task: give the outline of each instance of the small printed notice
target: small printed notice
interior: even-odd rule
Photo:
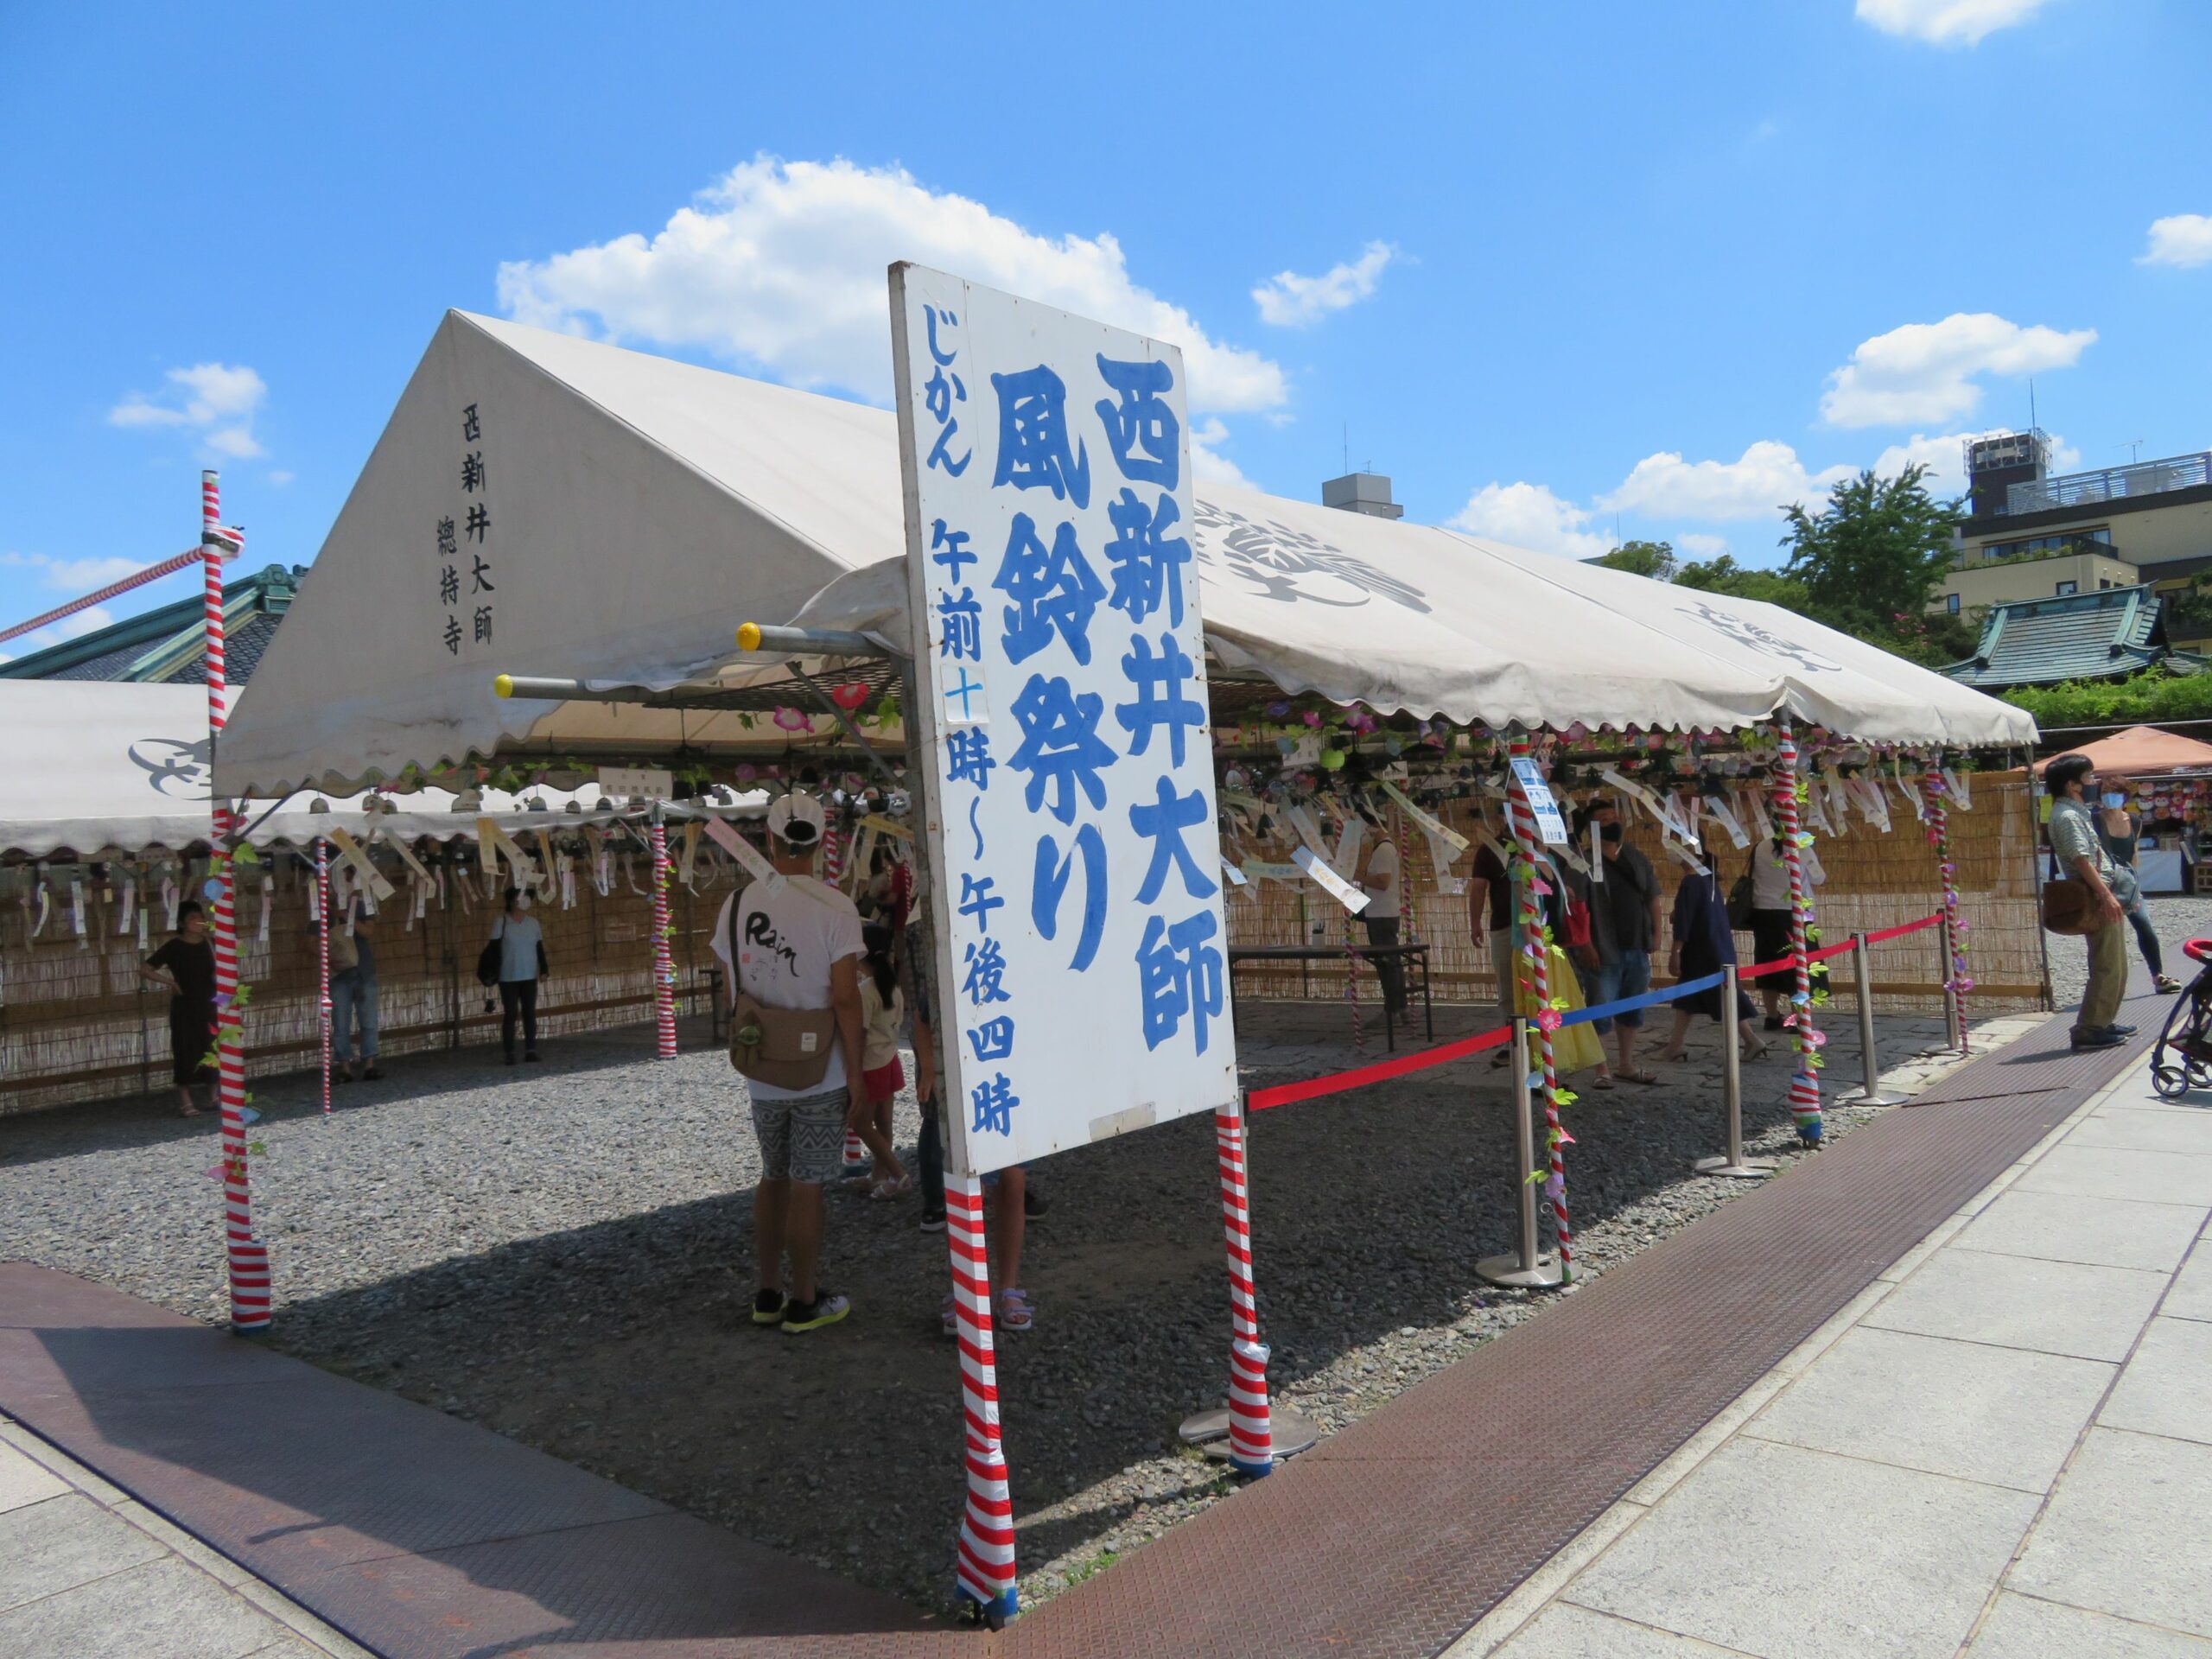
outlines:
[[[1316,882],[1354,914],[1363,912],[1369,902],[1368,895],[1352,885],[1307,848],[1300,847],[1292,855],[1297,868]]]
[[[674,790],[672,773],[666,769],[601,767],[598,772],[598,785],[602,795],[611,798],[641,798],[667,800],[672,797]]]
[[[1548,785],[1540,773],[1533,759],[1525,756],[1513,758],[1511,765],[1516,780],[1534,816],[1541,837],[1548,846],[1565,845],[1569,838],[1567,827]]]
[[[1446,842],[1458,852],[1466,852],[1471,843],[1467,838],[1414,803],[1398,786],[1386,779],[1380,784],[1383,792],[1402,808],[1408,817],[1430,837]]]
[[[787,884],[786,880],[757,848],[719,817],[710,816],[702,820],[707,835],[757,881],[762,884],[763,895],[771,896],[781,892]]]

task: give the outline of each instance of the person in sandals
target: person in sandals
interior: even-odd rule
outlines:
[[[861,919],[853,899],[810,874],[826,820],[817,801],[793,793],[776,801],[767,816],[771,861],[782,880],[755,880],[725,903],[715,929],[712,947],[723,962],[734,1010],[741,994],[766,1011],[834,1012],[835,1036],[821,1076],[804,1089],[779,1087],[748,1077],[753,1119],[762,1160],[753,1215],[757,1286],[753,1322],[798,1333],[836,1323],[850,1312],[848,1298],[825,1291],[816,1280],[823,1234],[823,1185],[840,1175],[844,1132],[867,1117],[860,970],[864,950]]]

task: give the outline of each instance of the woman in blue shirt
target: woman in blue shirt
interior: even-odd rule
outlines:
[[[529,914],[530,895],[513,887],[505,892],[506,909],[494,927],[492,938],[501,944],[499,985],[502,1007],[501,1033],[506,1065],[516,1064],[516,1031],[518,1014],[523,1030],[525,1061],[537,1062],[541,1058],[536,1049],[538,982],[546,971],[540,922]]]

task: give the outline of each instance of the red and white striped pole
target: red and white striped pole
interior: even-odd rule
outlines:
[[[1260,1340],[1251,1252],[1243,1113],[1241,1100],[1217,1111],[1217,1141],[1232,1317],[1232,1343],[1229,1401],[1230,1463],[1241,1472],[1255,1478],[1268,1474],[1273,1466],[1271,1415],[1265,1373],[1270,1351]]]
[[[217,992],[219,1090],[226,1223],[226,1254],[232,1325],[239,1331],[266,1330],[272,1313],[268,1250],[253,1231],[245,1124],[242,1011],[238,1004],[238,970],[230,839],[234,822],[228,805],[217,793],[212,807],[213,855],[210,865]],[[202,474],[202,562],[205,577],[205,648],[211,766],[226,720],[223,560],[242,545],[242,537],[220,527],[218,474],[209,469]]]
[[[654,938],[653,970],[658,1058],[677,1058],[677,1051],[670,900],[671,863],[660,807],[656,804],[648,830],[652,864],[652,893]]]
[[[1545,938],[1536,861],[1540,838],[1534,811],[1516,775],[1509,785],[1509,815],[1517,854],[1515,887],[1518,922],[1519,978],[1529,988],[1536,1014],[1531,1022],[1541,1073],[1541,1094],[1546,1124],[1548,1169],[1543,1188],[1553,1213],[1562,1285],[1573,1281],[1572,1238],[1566,1192],[1563,1148],[1567,1140],[1558,1109],[1560,1090],[1554,1039],[1556,1019],[1550,1007],[1548,946]],[[1510,753],[1516,760],[1529,758],[1532,748],[1524,732],[1516,725],[1510,740]]]
[[[1790,1030],[1796,1061],[1789,1086],[1789,1102],[1800,1138],[1809,1146],[1822,1140],[1824,1123],[1817,1063],[1821,1038],[1815,1025],[1808,935],[1811,904],[1801,855],[1810,834],[1801,830],[1800,793],[1806,786],[1801,774],[1798,752],[1787,715],[1778,717],[1779,752],[1774,782],[1774,798],[1791,897],[1791,954],[1794,968],[1793,1010],[1784,1021]]]
[[[1925,763],[1923,779],[1928,838],[1936,855],[1942,895],[1942,945],[1945,970],[1942,988],[1946,997],[1947,1035],[1961,1053],[1967,1052],[1963,998],[1974,984],[1967,966],[1955,861],[1950,842],[1948,820],[1948,785],[1936,755],[1931,753]]]
[[[318,1004],[320,1019],[322,1111],[327,1117],[332,1111],[332,1040],[333,1007],[330,970],[330,931],[334,924],[327,844],[318,837],[314,845],[315,869],[319,954]]]
[[[958,1589],[996,1624],[1012,1617],[1017,1607],[1015,1547],[1008,1475],[1002,1448],[995,1379],[990,1283],[981,1177],[948,1171],[945,1179],[947,1234],[962,1372],[965,1427],[964,1450],[967,1497],[959,1538],[956,1574]]]

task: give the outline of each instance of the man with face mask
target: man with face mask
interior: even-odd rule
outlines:
[[[2076,753],[2060,756],[2048,764],[2044,779],[2054,802],[2049,825],[2050,844],[2063,871],[2088,887],[2094,929],[2088,935],[2088,976],[2071,1040],[2075,1049],[2099,1049],[2119,1046],[2134,1028],[2115,1023],[2125,995],[2126,964],[2120,901],[2113,887],[2117,870],[2098,836],[2089,805],[2097,794],[2094,764],[2088,756]]]
[[[502,1039],[506,1065],[515,1065],[518,1018],[522,1025],[525,1061],[535,1063],[541,1058],[536,1049],[537,995],[545,964],[540,922],[530,913],[531,896],[517,887],[506,889],[506,906],[491,937],[501,945],[499,986],[502,1007]]]

